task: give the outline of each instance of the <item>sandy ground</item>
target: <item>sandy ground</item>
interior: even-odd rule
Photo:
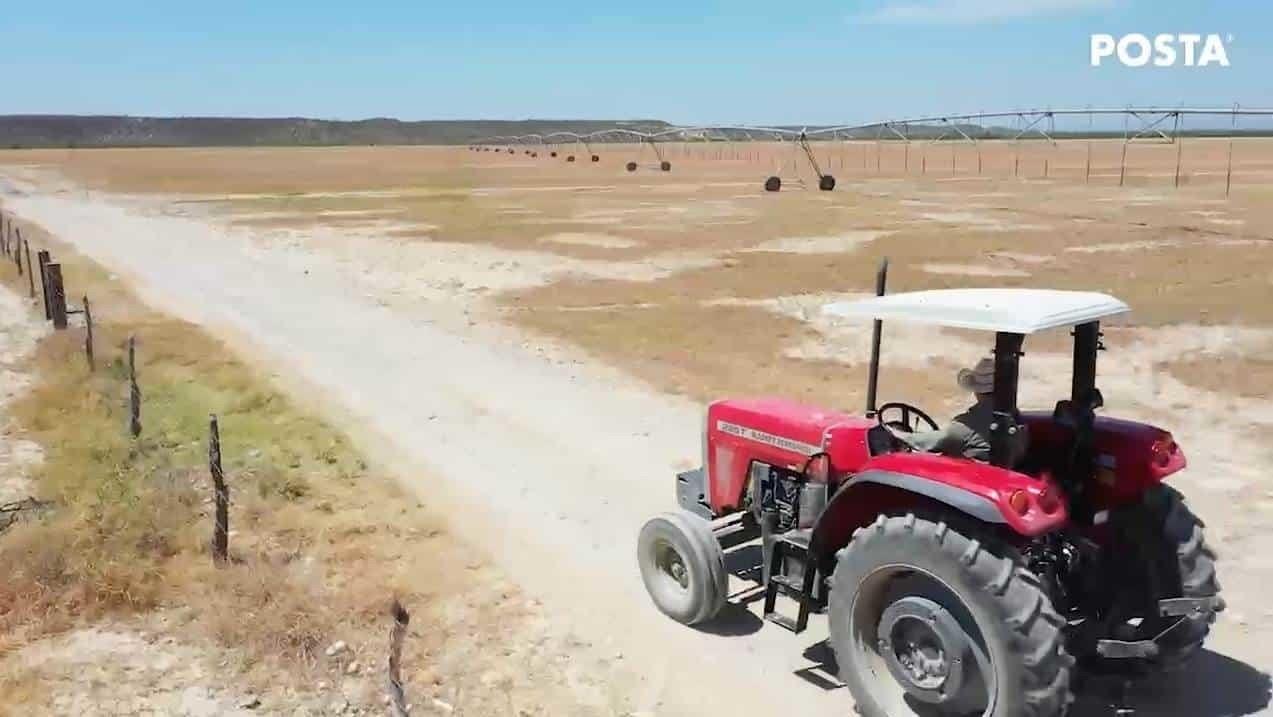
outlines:
[[[287,694],[285,701],[273,694],[264,696],[244,689],[232,680],[224,680],[226,665],[237,657],[234,653],[185,643],[143,625],[108,623],[97,626],[74,630],[56,638],[40,641],[8,657],[10,664],[21,664],[29,679],[38,682],[38,689],[49,694],[47,709],[37,708],[31,715],[112,715],[120,717],[143,717],[151,715],[181,715],[185,717],[243,717],[257,715],[362,713],[348,708],[346,698],[332,698],[330,702],[320,702],[316,695]],[[157,626],[164,616],[149,620]]]
[[[30,472],[42,461],[43,451],[39,445],[22,437],[13,424],[8,412],[8,405],[30,385],[30,376],[24,361],[34,349],[38,341],[48,330],[46,322],[34,320],[27,310],[27,299],[0,287],[0,504],[21,500],[30,496]]]
[[[53,717],[64,715],[100,715],[104,717],[282,717],[357,716],[384,714],[381,673],[368,655],[358,655],[342,643],[332,643],[323,659],[332,666],[331,674],[305,684],[289,679],[249,685],[240,673],[247,657],[237,650],[216,647],[183,635],[181,609],[165,609],[128,621],[105,621],[32,643],[5,657],[5,667],[17,666],[27,687],[45,697],[36,705],[24,702],[22,716]],[[412,705],[418,714],[448,714],[460,712],[455,705],[435,697],[416,695]]]
[[[849,696],[816,676],[824,655],[825,621],[797,638],[760,622],[752,605],[733,608],[722,623],[700,633],[672,624],[651,608],[633,560],[637,530],[646,517],[673,506],[671,473],[698,463],[701,403],[659,391],[565,346],[493,323],[492,292],[542,288],[573,316],[604,312],[608,300],[634,315],[686,304],[695,312],[737,312],[743,326],[768,327],[766,315],[795,327],[779,344],[779,358],[811,365],[861,366],[862,330],[822,321],[815,305],[835,295],[731,291],[728,278],[706,295],[688,281],[697,271],[794,261],[827,262],[828,251],[854,258],[894,232],[891,228],[817,226],[817,219],[726,252],[729,225],[692,246],[666,238],[657,205],[664,193],[704,225],[753,214],[742,195],[700,207],[684,197],[704,187],[665,183],[646,195],[654,211],[632,200],[571,211],[572,221],[592,229],[539,226],[523,241],[514,235],[501,246],[453,241],[400,242],[378,227],[333,229],[323,224],[279,232],[173,208],[170,198],[124,198],[68,188],[43,176],[9,168],[4,171],[7,204],[136,283],[151,302],[232,338],[299,392],[340,417],[406,475],[441,475],[442,481],[412,483],[422,495],[454,505],[454,529],[490,552],[509,573],[574,628],[640,665],[645,679],[633,701],[649,713],[845,714]],[[1169,424],[1189,452],[1193,468],[1179,483],[1205,518],[1224,554],[1222,574],[1231,608],[1218,625],[1210,649],[1184,679],[1152,685],[1134,699],[1146,714],[1215,716],[1259,713],[1267,704],[1272,614],[1260,597],[1273,572],[1266,532],[1273,496],[1263,473],[1270,450],[1255,438],[1273,422],[1267,397],[1237,397],[1184,383],[1159,368],[1182,355],[1238,356],[1268,350],[1265,326],[1176,325],[1111,327],[1110,338],[1126,356],[1104,366],[1106,401],[1128,414]],[[1095,252],[1065,252],[1066,242],[1045,238],[1026,247],[986,239],[1041,225],[1108,221],[1075,199],[1042,215],[1018,211],[1008,216],[967,208],[970,197],[927,192],[922,207],[890,202],[894,185],[878,181],[851,196],[903,225],[910,221],[919,233],[971,227],[998,258],[990,265],[940,253],[914,273],[955,281],[1021,279],[1042,271],[1058,271],[1061,254],[1104,257],[1144,251],[1149,238],[1117,242]],[[966,335],[891,330],[885,361],[899,371],[950,373],[942,357],[975,356],[983,349]],[[1027,402],[1056,396],[1059,355],[1043,350],[1026,365]],[[1088,695],[1077,714],[1107,715],[1101,696]],[[653,227],[617,238],[611,229],[627,221],[647,221]],[[1155,195],[1124,195],[1128,205],[1156,205]],[[548,245],[591,254],[545,254]],[[541,204],[508,216],[535,218]],[[525,197],[493,186],[487,194]],[[606,281],[637,288],[611,292]],[[778,282],[800,283],[798,271]],[[764,682],[773,689],[739,689]]]

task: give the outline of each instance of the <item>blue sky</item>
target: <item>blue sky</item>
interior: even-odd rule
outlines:
[[[680,123],[845,123],[929,113],[1072,105],[1168,104],[1273,106],[1273,4],[1264,0],[937,0],[676,2],[663,0],[633,2],[436,0],[268,0],[201,3],[65,0],[34,3],[9,0],[0,12],[0,113],[111,113],[148,115],[301,116],[348,119],[383,115],[411,119],[503,118],[658,118]],[[1090,68],[1089,37],[1092,32],[1123,33],[1197,32],[1231,35],[1229,68]]]

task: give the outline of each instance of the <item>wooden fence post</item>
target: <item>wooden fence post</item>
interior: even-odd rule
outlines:
[[[1177,144],[1177,151],[1174,182],[1174,187],[1179,189],[1181,182],[1183,143],[1183,136],[1182,131],[1183,121],[1179,114],[1177,117],[1179,123],[1174,138]]]
[[[1232,121],[1233,129],[1229,136],[1227,155],[1226,177],[1225,194],[1226,198],[1230,196],[1231,192],[1233,172],[1233,161],[1234,135],[1236,135],[1238,127],[1238,105],[1235,103],[1233,110],[1233,117]]]
[[[94,343],[93,330],[93,323],[90,303],[88,296],[83,296],[83,311],[85,322],[86,331],[85,342],[85,353],[90,372],[95,371]]]
[[[67,313],[66,300],[60,264],[55,262],[50,262],[45,267],[45,271],[49,284],[49,295],[51,319],[55,329],[62,330],[67,328]]]
[[[7,251],[13,258],[19,276],[22,276],[23,272],[23,268],[21,258],[21,252],[18,250],[19,246],[6,241]]]
[[[19,234],[19,241],[21,245],[25,250],[25,254],[28,270],[27,274],[29,286],[29,298],[33,299],[35,297],[34,282],[34,276],[35,272],[32,267],[29,241],[22,241]]]
[[[1122,149],[1120,164],[1119,186],[1122,187],[1125,185],[1126,175],[1126,165],[1128,150],[1128,145],[1129,141],[1125,139]]]
[[[388,672],[389,682],[388,686],[390,701],[393,717],[409,717],[401,676],[401,655],[402,647],[410,617],[408,613],[395,597],[391,609],[394,623],[391,629],[389,651]]]
[[[37,255],[41,281],[45,316],[46,320],[51,319],[47,276],[45,272],[45,266],[50,262],[50,256],[48,250],[40,250]]]
[[[141,395],[136,376],[135,351],[135,337],[130,336],[128,342],[128,363],[130,394],[129,433],[134,438],[139,437],[142,429],[140,418]]]
[[[214,562],[218,564],[224,564],[228,557],[228,488],[225,483],[222,465],[218,420],[215,414],[211,414],[209,425],[209,467],[214,486],[215,516],[212,550]]]

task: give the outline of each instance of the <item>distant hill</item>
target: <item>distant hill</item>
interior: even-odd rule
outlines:
[[[133,117],[129,116],[0,115],[0,148],[273,146],[404,145],[414,144],[463,145],[482,138],[568,131],[584,133],[619,127],[655,133],[673,126],[660,120],[462,120],[408,121],[380,118],[352,121],[339,121],[298,118]],[[977,139],[1012,139],[1019,133],[1012,128],[971,124],[893,124],[889,126],[871,125],[838,132],[838,139],[897,140],[896,130],[913,140],[963,140],[965,135]],[[766,139],[764,132],[712,128],[688,134],[687,139],[699,141]],[[1195,128],[1181,133],[1185,136],[1269,136],[1270,129]],[[1115,138],[1123,136],[1123,131],[1097,129],[1084,132],[1059,130],[1051,134],[1056,138]],[[1024,136],[1034,140],[1041,136],[1031,131]],[[825,140],[831,136],[819,135],[810,139]],[[798,125],[783,128],[798,131]]]
[[[0,115],[0,148],[134,147],[211,146],[309,146],[403,144],[465,144],[483,137],[564,131],[584,133],[617,127],[628,127],[644,131],[658,131],[670,127],[667,123],[655,120],[522,120],[508,121],[486,120],[424,121],[412,122],[381,118],[353,121],[337,121],[300,118],[228,118],[194,117],[164,118],[117,116],[34,115]]]

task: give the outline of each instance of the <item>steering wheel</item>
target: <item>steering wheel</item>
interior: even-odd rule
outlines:
[[[930,430],[939,430],[939,426],[930,416],[920,409],[912,405],[900,402],[888,402],[878,407],[876,415],[880,424],[908,433],[913,433],[925,423]],[[900,412],[900,417],[891,419],[886,418],[886,412],[895,411]]]

